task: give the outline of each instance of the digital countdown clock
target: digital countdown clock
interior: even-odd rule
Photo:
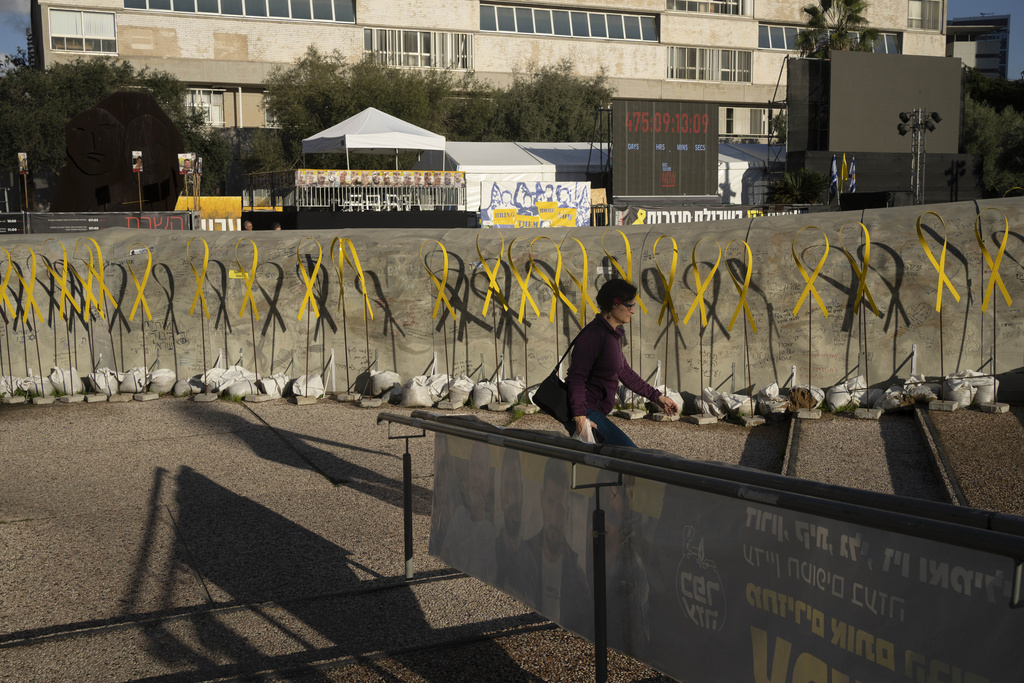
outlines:
[[[631,198],[683,196],[713,196],[718,194],[718,105],[703,102],[638,100],[612,100],[613,190],[616,198]]]

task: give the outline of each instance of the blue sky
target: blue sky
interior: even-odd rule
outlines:
[[[1024,2],[1020,0],[948,0],[948,17],[959,17],[978,16],[984,13],[1011,15],[1011,41],[1008,71],[1008,78],[1019,79],[1024,68]],[[26,44],[25,31],[29,23],[28,17],[30,0],[0,0],[0,53],[13,54],[18,47],[24,48]]]

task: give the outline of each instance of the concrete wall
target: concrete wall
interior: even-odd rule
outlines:
[[[253,336],[260,374],[320,372],[334,348],[339,392],[367,366],[367,350],[379,369],[396,370],[405,378],[428,371],[436,351],[438,371],[450,370],[480,379],[495,372],[494,324],[509,373],[540,381],[580,326],[561,303],[554,324],[548,322],[551,290],[534,276],[529,287],[542,313],[539,319],[528,305],[525,328],[509,315],[481,314],[487,278],[477,253],[476,238],[490,265],[512,238],[516,267],[525,275],[531,238],[579,239],[587,250],[586,280],[591,297],[612,270],[601,246],[624,262],[624,242],[615,229],[577,228],[570,231],[454,230],[447,231],[377,230],[256,232],[241,238],[237,233],[179,233],[117,229],[92,233],[104,250],[105,281],[120,305],[112,325],[93,319],[91,335],[77,314],[67,331],[52,302],[59,293],[43,263],[61,259],[60,241],[73,256],[77,237],[44,241],[44,236],[0,237],[27,280],[30,246],[39,258],[34,297],[44,317],[37,335],[20,322],[9,324],[0,339],[5,372],[24,376],[29,368],[43,368],[73,364],[84,374],[101,352],[106,366],[141,366],[144,352],[149,365],[175,369],[180,378],[199,373],[208,365],[222,348],[228,361],[253,368]],[[825,387],[859,374],[858,319],[851,310],[857,281],[840,247],[839,230],[852,254],[861,242],[860,219],[871,230],[869,288],[882,316],[864,316],[869,381],[883,386],[910,373],[915,344],[917,371],[932,375],[946,372],[968,368],[990,371],[994,329],[1003,400],[1024,399],[1022,316],[1024,301],[1024,198],[857,212],[755,218],[699,224],[625,226],[647,311],[636,314],[626,349],[635,369],[649,377],[666,357],[666,323],[657,319],[664,294],[651,248],[661,234],[677,240],[679,257],[672,293],[680,324],[669,326],[668,383],[690,394],[709,383],[729,391],[747,387],[745,341],[755,389],[771,382],[789,385],[794,367],[798,378]],[[747,239],[754,256],[748,300],[758,332],[743,328],[742,317],[727,331],[739,298],[722,262],[705,293],[710,315],[701,345],[699,310],[683,325],[683,319],[696,296],[690,253],[701,236],[697,257],[703,280],[718,257],[714,239],[725,249],[730,240]],[[339,277],[326,252],[313,290],[321,315],[297,320],[305,293],[296,253],[317,255],[316,238],[327,253],[334,237],[351,238],[364,269],[375,316],[366,329],[355,272],[345,264],[345,312],[338,309]],[[1008,308],[997,287],[985,315],[980,308],[989,276],[973,231],[978,211],[988,206],[1005,212],[1011,228],[998,271],[1015,303]],[[793,314],[804,284],[791,253],[795,233],[808,224],[819,226],[832,246],[815,285],[829,314],[826,319],[815,305],[808,323],[807,301]],[[944,271],[960,295],[959,303],[945,290],[941,315],[934,310],[938,276],[918,241],[914,222],[927,209],[944,218],[949,242]],[[152,249],[154,268],[144,291],[154,319],[143,324],[141,308],[127,320],[137,292],[126,266],[126,254],[144,245]],[[210,246],[205,292],[212,316],[203,327],[199,313],[188,315],[196,287],[185,249],[192,237],[193,264],[201,268],[203,238]],[[443,259],[433,239],[444,243],[450,257],[446,290],[458,315],[454,323],[442,303],[437,320],[431,317],[437,293],[422,264],[420,249],[440,277]],[[564,244],[561,281],[568,299],[578,305],[581,296],[566,271],[580,278],[584,259],[578,243],[569,239]],[[246,283],[238,274],[252,264],[250,237],[260,250],[253,295],[261,318],[252,325],[248,312],[240,317]],[[825,250],[818,230],[803,230],[795,247],[810,273]],[[985,210],[982,230],[994,260],[1003,232],[1002,214]],[[533,246],[537,269],[550,278],[557,260],[553,241],[541,239]],[[516,312],[521,299],[520,288],[504,260],[497,280]],[[938,260],[943,229],[935,215],[924,216],[928,245]],[[21,313],[28,299],[12,273],[7,292]],[[672,243],[664,238],[658,245],[657,262],[668,275]],[[742,279],[742,249],[733,243],[727,260]],[[146,263],[145,253],[130,258],[141,281]],[[83,271],[81,259],[72,256],[72,263]],[[77,256],[86,255],[83,239]]]

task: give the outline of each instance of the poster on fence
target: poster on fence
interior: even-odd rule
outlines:
[[[591,209],[590,182],[553,182],[519,181],[515,182],[481,182],[481,223],[486,226],[506,228],[590,226]]]
[[[163,230],[190,230],[190,218],[187,212],[168,212],[116,213],[112,212],[102,213],[41,213],[31,214],[29,218],[29,232],[34,233],[71,233],[88,232],[117,227]]]
[[[1024,649],[1018,645],[1024,629],[1024,609],[1010,608],[1014,566],[1011,559],[844,521],[784,510],[763,503],[627,477],[621,487],[603,488],[600,498],[607,517],[607,643],[682,681],[950,681],[977,683],[1016,680],[1024,669]],[[435,435],[435,486],[429,551],[445,563],[502,590],[558,624],[589,639],[594,638],[591,521],[595,498],[593,489],[572,489],[573,467],[564,461],[443,434]],[[577,467],[576,482],[585,480],[597,470]]]
[[[337,169],[297,169],[295,173],[295,183],[297,187],[420,187],[459,188],[465,186],[465,173],[456,171],[404,170],[359,170]]]
[[[807,213],[807,207],[786,205],[741,206],[641,206],[631,205],[623,209],[616,209],[616,225],[644,225],[689,223],[750,218],[766,216],[798,214]]]

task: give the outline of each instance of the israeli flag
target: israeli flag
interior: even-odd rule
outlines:
[[[853,194],[856,190],[856,168],[855,157],[851,157],[851,161],[849,171],[849,192]]]

